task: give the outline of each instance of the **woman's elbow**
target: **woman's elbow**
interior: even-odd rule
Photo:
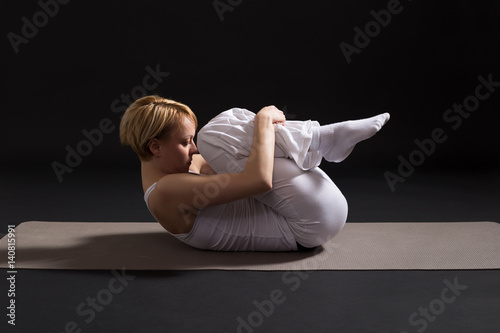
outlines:
[[[264,178],[256,178],[258,179],[253,179],[249,185],[248,190],[250,190],[251,194],[252,195],[256,195],[261,194],[268,191],[272,189],[273,185],[272,186],[272,181],[267,180]]]
[[[273,188],[272,175],[268,175],[260,173],[248,172],[245,170],[241,173],[245,181],[247,188],[256,194],[259,194],[270,190]]]
[[[260,183],[259,184],[259,188],[261,191],[262,192],[266,192],[272,189],[273,187],[272,178],[270,179],[262,179]]]

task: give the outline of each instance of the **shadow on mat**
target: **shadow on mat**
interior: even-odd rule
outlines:
[[[163,270],[204,270],[217,269],[240,270],[274,270],[268,266],[278,264],[286,264],[286,268],[278,268],[282,270],[297,270],[308,269],[302,260],[319,255],[325,250],[321,247],[309,251],[287,252],[227,252],[199,250],[184,244],[168,233],[152,233],[118,234],[86,237],[82,237],[79,242],[70,245],[66,244],[48,243],[43,246],[32,246],[26,245],[18,246],[16,253],[16,268],[51,269],[74,269],[78,270],[95,269]],[[0,267],[6,267],[7,249],[0,249]]]

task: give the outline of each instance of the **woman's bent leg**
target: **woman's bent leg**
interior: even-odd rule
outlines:
[[[253,141],[254,127],[253,121],[255,114],[247,110],[235,108],[230,110],[223,112],[214,118],[198,132],[198,148],[203,157],[217,173],[228,172],[239,172],[238,168],[234,169],[233,163],[226,165],[212,165],[217,158],[223,154],[228,154],[231,160],[245,159],[249,156]],[[286,121],[285,126],[279,125],[275,125],[275,157],[292,158],[301,169],[306,170],[316,167],[321,163],[322,156],[318,150],[310,151],[309,148],[313,138],[313,134],[319,127],[319,122],[309,121]]]
[[[273,189],[254,198],[262,202],[286,218],[289,227],[297,242],[306,247],[313,247],[321,244],[332,238],[342,229],[347,217],[347,203],[341,192],[326,174],[318,168],[313,168],[308,171],[302,170],[295,161],[285,158],[275,158],[275,164],[273,172]],[[230,172],[240,172],[244,169],[253,138],[253,127],[248,120],[240,119],[234,119],[227,114],[223,115],[201,130],[198,137],[198,148],[203,156],[215,171],[219,173]],[[300,151],[302,147],[296,142],[302,139],[298,134],[294,135],[300,139],[296,140],[292,134],[288,138]],[[291,131],[298,133],[302,122],[295,122],[295,128]],[[320,162],[311,159],[304,159],[313,165]],[[285,155],[289,154],[286,141],[283,150]],[[242,115],[251,117],[251,114]],[[307,137],[307,126],[305,132]]]
[[[346,221],[348,208],[346,199],[330,178],[319,167],[308,170],[301,170],[292,160],[284,158],[274,158],[273,187],[270,191],[252,197],[264,204],[284,218],[296,242],[305,247],[313,247],[323,244],[340,232]],[[243,170],[247,159],[231,160],[224,154],[213,160],[214,165],[229,166],[235,173]]]
[[[285,157],[293,159],[301,169],[308,170],[319,165],[323,157],[329,162],[341,162],[352,152],[356,144],[375,135],[391,117],[387,112],[373,117],[362,119],[347,121],[321,126],[315,121],[286,121],[285,126],[275,125],[276,140],[275,157]],[[200,132],[200,136],[206,133],[216,137],[221,134],[220,142],[222,150],[227,150],[229,154],[239,154],[247,157],[253,141],[253,121],[255,114],[247,110],[235,108],[224,112],[213,119]],[[203,157],[208,161],[207,156]]]
[[[292,232],[297,242],[304,247],[314,247],[324,243],[332,238],[341,231],[347,219],[348,207],[345,197],[331,179],[318,167],[308,170],[301,170],[289,159],[276,158],[273,174],[273,189],[254,197],[269,206],[285,217]]]
[[[333,182],[318,168],[307,171],[300,170],[290,159],[276,158],[275,163],[280,170],[279,175],[275,173],[273,189],[261,195],[247,198],[221,205],[206,207],[200,211],[195,225],[190,233],[182,236],[181,240],[190,245],[202,249],[224,251],[288,251],[297,249],[296,243],[309,248],[323,244],[335,236],[344,226],[347,214],[347,204],[345,199]]]

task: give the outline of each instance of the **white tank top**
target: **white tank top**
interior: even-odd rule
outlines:
[[[297,251],[297,244],[285,218],[270,208],[251,197],[224,204],[205,207],[199,211],[191,230],[187,233],[172,235],[181,241],[193,247],[206,250],[227,251]],[[149,210],[148,198],[156,186],[156,182],[145,191],[144,199]]]

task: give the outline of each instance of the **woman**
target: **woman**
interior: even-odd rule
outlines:
[[[357,143],[374,135],[389,119],[388,113],[369,118],[320,126],[316,121],[286,121],[284,114],[274,106],[264,107],[256,114],[244,109],[235,108],[221,113],[200,130],[196,146],[194,142],[198,119],[188,106],[159,96],[146,96],[132,103],[123,115],[120,126],[120,137],[123,144],[130,145],[138,155],[141,162],[142,181],[146,204],[154,217],[167,231],[183,242],[199,249],[226,251],[295,251],[299,249],[316,247],[331,239],[342,229],[347,217],[347,204],[345,198],[333,182],[318,166],[324,157],[327,161],[339,162],[346,158]]]

